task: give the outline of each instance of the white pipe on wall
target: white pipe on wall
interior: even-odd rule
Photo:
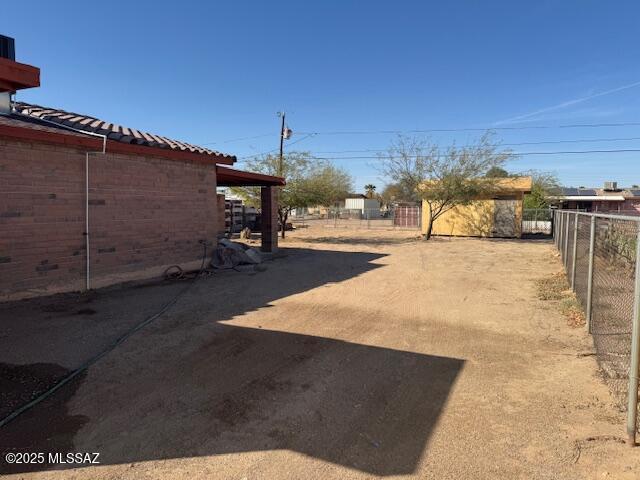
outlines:
[[[53,126],[90,136],[98,137],[102,139],[102,148],[100,151],[86,152],[85,161],[85,229],[84,233],[85,239],[86,256],[85,277],[85,284],[86,290],[90,290],[90,253],[89,216],[89,154],[106,154],[107,136],[93,132],[89,132],[75,128],[52,121],[41,118],[37,118],[37,121],[49,124]],[[32,119],[33,117],[26,115],[23,116]],[[21,115],[15,111],[14,114]]]
[[[84,234],[85,238],[86,258],[86,271],[85,286],[87,291],[91,289],[90,278],[90,244],[89,221],[90,214],[89,207],[89,156],[92,154],[106,154],[106,143],[107,139],[106,135],[94,134],[103,137],[103,144],[102,151],[86,152],[85,161],[85,230]]]

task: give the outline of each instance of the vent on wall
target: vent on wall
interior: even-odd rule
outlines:
[[[0,57],[8,59],[15,61],[15,42],[13,38],[2,35],[0,35]]]

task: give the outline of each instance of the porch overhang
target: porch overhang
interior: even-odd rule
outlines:
[[[247,187],[251,186],[256,187],[261,187],[284,186],[286,183],[284,178],[257,173],[244,171],[220,166],[216,166],[217,187]]]
[[[616,201],[621,202],[625,201],[625,197],[622,195],[593,195],[589,196],[585,195],[580,196],[576,195],[574,196],[555,196],[549,197],[553,200],[566,201]]]
[[[260,187],[261,213],[261,251],[271,253],[277,251],[278,245],[278,199],[279,187],[284,186],[286,182],[284,178],[251,172],[243,171],[221,166],[216,166],[217,187]]]

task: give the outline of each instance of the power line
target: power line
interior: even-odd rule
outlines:
[[[337,131],[315,132],[297,132],[303,135],[354,135],[377,134],[427,133],[470,132],[482,132],[494,130],[503,130],[507,131],[512,130],[545,129],[592,128],[611,128],[627,126],[640,126],[640,122],[623,122],[619,123],[578,124],[552,125],[521,126],[519,127],[493,127],[471,128],[443,128],[425,129],[403,130],[387,130]],[[270,133],[253,136],[242,137],[221,141],[198,143],[201,145],[209,145],[230,143],[239,141],[269,137],[274,134]]]
[[[551,141],[526,142],[490,144],[489,146],[497,147],[512,146],[537,145],[552,144],[575,143],[589,143],[606,142],[627,141],[640,140],[640,137],[627,137],[625,138],[606,138],[565,140]],[[374,152],[383,153],[388,152],[388,148],[379,148],[377,149],[347,150],[331,151],[320,151],[314,152],[320,154],[329,154]]]
[[[565,151],[552,151],[530,152],[511,152],[512,157],[536,155],[553,155],[576,154],[599,153],[606,154],[613,153],[617,153],[640,152],[640,149],[615,149],[611,150],[587,150]],[[343,156],[339,157],[313,156],[312,158],[319,160],[356,160],[360,159],[369,160],[379,160],[384,159],[384,155],[379,156]],[[417,158],[427,155],[408,155],[404,158]],[[446,154],[438,154],[438,157],[446,156]],[[515,160],[515,158],[511,158],[510,160]]]
[[[268,151],[256,154],[240,157],[239,160],[248,159],[257,157],[278,151],[278,148],[276,148]],[[316,134],[312,133],[308,133],[310,134],[307,134],[303,137],[295,141],[288,144],[288,146],[290,146],[300,142]]]
[[[295,141],[288,144],[288,146],[291,146],[304,140],[310,137],[315,135],[314,133],[310,133],[305,136]]]
[[[232,139],[222,141],[212,142],[200,143],[200,145],[206,145],[223,144],[247,140],[262,138],[274,135],[271,133],[268,134],[265,134],[253,136],[243,137]]]
[[[627,126],[640,126],[640,122],[623,122],[621,123],[576,124],[554,125],[542,125],[511,127],[500,127],[464,128],[441,128],[425,129],[403,130],[372,130],[352,131],[298,132],[302,134],[311,133],[318,135],[357,135],[380,134],[424,133],[472,132],[483,132],[495,130],[504,130],[508,131],[513,130],[546,129],[592,128],[609,128]]]

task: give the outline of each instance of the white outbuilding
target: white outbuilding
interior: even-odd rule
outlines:
[[[381,216],[380,203],[377,199],[368,198],[362,194],[357,196],[351,197],[345,199],[345,210],[353,211],[358,210],[362,216],[362,218],[377,218]]]

